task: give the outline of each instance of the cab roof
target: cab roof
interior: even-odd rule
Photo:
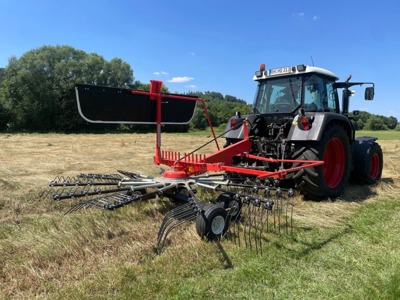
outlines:
[[[266,70],[264,64],[262,64],[259,71],[256,71],[253,80],[258,80],[277,77],[284,77],[298,74],[315,73],[330,77],[334,79],[335,81],[339,79],[334,73],[328,70],[318,67],[304,65],[290,66],[272,69]]]

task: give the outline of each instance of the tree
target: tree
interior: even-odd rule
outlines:
[[[5,70],[5,68],[0,68],[0,86],[2,81],[2,80],[4,76]]]
[[[8,115],[9,117],[8,111],[5,109],[1,103],[1,100],[0,101],[0,131],[7,129],[7,125],[9,120]],[[0,99],[1,99],[1,95],[0,94]]]
[[[226,125],[230,117],[234,115],[236,111],[240,111],[243,114],[248,114],[251,110],[251,106],[247,104],[244,100],[240,100],[233,96],[224,96],[220,93],[216,92],[208,92],[203,93],[203,92],[190,93],[203,99],[207,107],[210,117],[212,123],[214,127],[222,126]],[[195,129],[205,129],[208,125],[202,107],[198,105],[193,119],[191,125]]]
[[[134,80],[132,68],[120,59],[115,58],[108,62],[101,56],[95,53],[88,54],[83,51],[75,49],[69,46],[44,46],[24,53],[20,58],[11,57],[5,70],[0,91],[0,105],[10,113],[10,123],[11,129],[18,130],[45,131],[54,130],[68,131],[84,129],[90,126],[79,116],[76,106],[74,87],[75,83],[80,83],[104,85],[111,85],[115,87],[128,87]]]
[[[5,68],[0,68],[0,131],[6,129],[8,120],[8,113],[4,107],[2,103],[3,95],[1,88],[2,82],[3,76],[4,78]]]
[[[392,116],[388,117],[385,117],[385,118],[384,122],[388,129],[395,129],[398,123],[398,122],[397,118],[396,118]]]
[[[129,86],[129,88],[136,90],[150,91],[150,83],[143,83],[139,81],[135,81],[134,83]],[[168,89],[165,85],[162,85],[161,90],[162,93],[170,93]]]
[[[373,115],[368,119],[366,124],[365,129],[370,130],[386,130],[387,128],[385,124],[384,123],[383,118],[379,117],[380,116]]]

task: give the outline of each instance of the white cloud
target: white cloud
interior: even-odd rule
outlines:
[[[194,89],[198,87],[195,85],[186,85],[188,86],[184,86],[189,89]]]
[[[311,19],[310,18],[308,15],[306,18],[306,14],[303,12],[297,12],[292,14],[293,17],[298,19],[299,20],[303,21],[307,19]],[[311,18],[312,21],[315,21],[320,19],[320,16],[316,15],[313,15]]]
[[[153,74],[157,76],[164,75],[168,75],[168,73],[164,71],[157,71],[153,73]]]
[[[303,20],[305,16],[305,13],[303,12],[297,12],[299,13],[294,13],[293,16],[299,19]]]
[[[188,82],[194,79],[194,78],[186,76],[181,76],[183,77],[173,77],[172,79],[168,80],[168,82],[173,83],[181,83]]]

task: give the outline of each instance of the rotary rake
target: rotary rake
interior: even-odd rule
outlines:
[[[73,213],[80,209],[90,207],[112,210],[140,201],[152,199],[168,198],[176,202],[177,206],[166,214],[159,230],[156,249],[160,254],[167,243],[170,233],[177,227],[183,224],[195,222],[198,235],[207,240],[213,240],[228,237],[234,240],[236,244],[252,248],[262,253],[262,241],[268,240],[267,233],[290,233],[293,226],[293,205],[289,199],[295,194],[291,188],[280,188],[280,180],[298,170],[321,165],[321,161],[291,160],[256,156],[250,154],[254,145],[247,129],[250,124],[246,121],[236,125],[233,129],[241,128],[244,133],[244,139],[236,143],[220,148],[209,117],[204,101],[198,97],[161,93],[162,82],[151,80],[150,91],[142,91],[86,85],[75,85],[79,113],[89,122],[102,123],[156,124],[156,146],[154,160],[155,164],[168,166],[169,170],[163,171],[159,177],[153,177],[129,171],[119,170],[114,174],[80,174],[73,177],[58,176],[49,183],[50,188],[48,192],[54,200],[76,199],[75,203],[66,213]],[[198,101],[202,106],[212,133],[213,138],[202,146],[189,153],[183,153],[161,150],[161,124],[182,124],[190,122]],[[199,149],[214,142],[217,150],[209,155],[199,154]],[[201,200],[203,191],[211,191],[214,196],[209,201]]]

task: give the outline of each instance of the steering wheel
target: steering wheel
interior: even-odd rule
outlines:
[[[277,112],[285,111],[286,112],[290,112],[292,110],[292,106],[290,104],[286,103],[278,103],[280,104],[275,104],[274,107],[274,111]]]

